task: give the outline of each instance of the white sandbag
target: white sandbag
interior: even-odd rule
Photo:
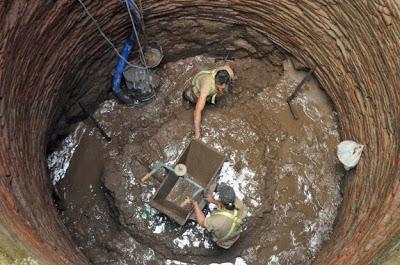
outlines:
[[[349,140],[345,140],[338,144],[337,149],[337,154],[339,161],[343,164],[345,169],[349,170],[357,165],[360,159],[363,149],[364,146],[353,141]]]

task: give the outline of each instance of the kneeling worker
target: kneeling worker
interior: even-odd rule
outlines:
[[[196,219],[199,224],[207,229],[211,233],[212,239],[217,245],[223,248],[228,249],[239,239],[242,229],[241,229],[243,221],[247,214],[247,208],[235,195],[233,188],[225,184],[219,184],[217,190],[219,196],[219,200],[215,200],[211,194],[207,195],[206,202],[217,204],[217,209],[211,212],[210,216],[206,217],[195,200],[191,200],[195,210]]]
[[[195,104],[194,115],[195,136],[196,140],[200,138],[200,132],[201,114],[205,106],[206,102],[210,103],[215,104],[215,100],[217,96],[222,95],[226,91],[231,83],[231,81],[236,79],[232,69],[229,65],[225,65],[212,70],[205,70],[201,71],[194,76],[191,81],[188,85],[183,92],[183,98],[193,104]]]

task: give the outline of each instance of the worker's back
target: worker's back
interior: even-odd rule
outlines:
[[[218,209],[212,212],[210,216],[205,219],[205,226],[212,235],[212,240],[218,244],[221,247],[226,249],[230,247],[239,239],[241,231],[242,231],[241,227],[247,214],[247,207],[243,203],[243,202],[236,198],[235,203],[235,210]]]
[[[196,81],[198,82],[196,83],[199,95],[198,96],[201,94],[204,94],[205,96],[209,96],[211,92],[213,87],[212,86],[213,77],[211,73],[209,74],[204,74],[198,77]]]

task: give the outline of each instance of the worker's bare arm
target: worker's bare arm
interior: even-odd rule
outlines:
[[[194,111],[194,120],[195,134],[195,138],[197,139],[201,138],[200,137],[201,128],[200,130],[201,123],[201,118],[202,112],[204,108],[206,103],[207,95],[201,94],[197,101]]]
[[[191,201],[194,207],[194,208],[196,219],[199,225],[203,227],[205,226],[205,216],[203,212],[201,210],[197,202],[198,201],[196,201],[192,199]]]

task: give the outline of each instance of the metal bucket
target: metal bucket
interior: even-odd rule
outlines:
[[[163,53],[161,45],[155,42],[150,42],[152,43],[147,44],[144,52],[144,56],[146,60],[147,67],[150,68],[154,68],[158,66],[161,62],[163,58]]]

